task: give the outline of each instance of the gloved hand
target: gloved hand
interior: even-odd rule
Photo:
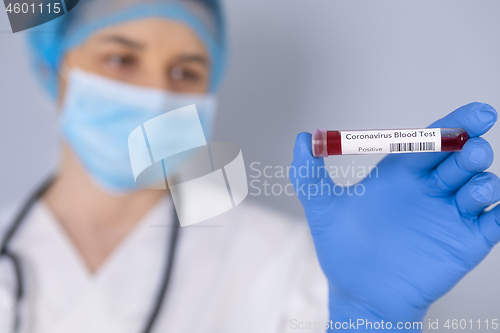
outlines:
[[[369,176],[360,183],[364,188],[357,187],[358,196],[352,189],[348,192],[337,185],[333,193],[334,183],[325,171],[312,173],[312,168],[324,166],[324,159],[313,157],[311,151],[311,135],[305,132],[298,135],[294,150],[293,168],[304,172],[291,172],[291,179],[305,212],[313,238],[320,264],[329,281],[331,326],[335,326],[335,322],[356,322],[361,319],[380,323],[383,319],[385,330],[388,321],[394,330],[401,323],[422,321],[431,304],[446,293],[465,275],[481,262],[500,239],[500,206],[488,212],[483,212],[486,207],[500,200],[500,179],[492,173],[482,172],[490,166],[493,160],[493,152],[488,142],[479,137],[490,129],[497,119],[497,112],[488,104],[473,103],[457,110],[430,126],[436,128],[464,128],[471,137],[461,152],[398,154],[388,155]],[[356,332],[371,331],[369,326],[356,326]],[[354,325],[344,325],[344,331],[354,330]],[[419,332],[416,326],[406,331]],[[310,169],[308,175],[303,171],[306,167]]]

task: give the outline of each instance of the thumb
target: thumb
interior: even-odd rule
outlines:
[[[323,158],[315,158],[312,154],[311,133],[299,133],[296,139],[294,150],[294,157],[290,173],[290,178],[296,194],[301,202],[308,217],[327,208],[333,202],[333,194],[336,186],[331,179],[325,166]]]

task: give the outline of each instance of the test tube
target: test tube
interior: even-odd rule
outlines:
[[[461,128],[427,128],[425,129],[408,129],[386,130],[333,131],[321,129],[314,130],[312,136],[312,148],[313,156],[318,157],[326,157],[330,155],[347,155],[370,154],[401,153],[428,152],[443,152],[460,151],[469,137],[466,131]]]

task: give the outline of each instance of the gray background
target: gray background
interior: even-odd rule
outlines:
[[[316,128],[351,129],[424,127],[462,105],[474,101],[486,102],[500,109],[500,19],[500,2],[496,0],[428,0],[412,1],[390,0],[367,1],[309,0],[270,0],[226,1],[231,41],[231,61],[221,95],[215,140],[235,142],[241,146],[247,166],[254,162],[275,167],[290,165],[295,134]],[[11,34],[5,11],[0,11],[0,105],[1,112],[0,140],[0,205],[20,199],[57,164],[54,105],[44,95],[33,78],[24,43],[25,33]],[[440,327],[446,319],[500,319],[500,249],[496,248],[488,258],[450,293],[434,305],[428,316],[433,320],[440,318]],[[270,196],[261,195],[250,198],[293,215],[303,215],[298,202],[292,195]],[[343,166],[368,166],[376,164],[381,156],[329,158],[328,164]],[[498,126],[485,135],[499,156],[500,138]],[[270,184],[287,184],[287,179],[267,179]],[[500,174],[500,165],[497,160],[490,170]],[[336,180],[342,184],[356,179],[349,178]],[[248,168],[249,176],[257,174]]]

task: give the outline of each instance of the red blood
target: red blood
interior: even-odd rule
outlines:
[[[341,140],[341,135],[339,131],[328,131],[327,134],[327,147],[328,155],[341,155],[342,153]]]
[[[455,137],[449,137],[443,136],[441,139],[441,151],[445,152],[448,151],[460,151],[469,138],[467,133],[465,131],[459,135]]]

